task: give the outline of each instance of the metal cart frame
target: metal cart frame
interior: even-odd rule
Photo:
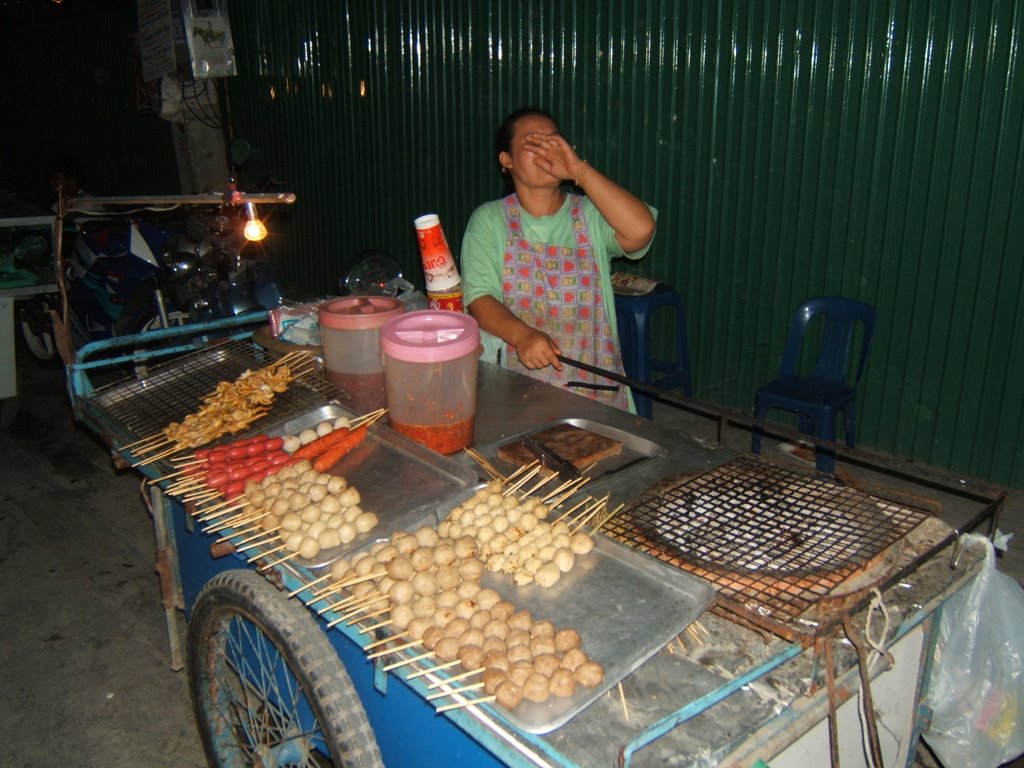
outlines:
[[[636,712],[633,723],[623,716],[618,697],[609,696],[589,708],[564,727],[543,736],[522,732],[486,704],[438,714],[426,697],[430,675],[410,681],[386,670],[383,662],[368,663],[358,629],[343,624],[325,632],[369,721],[387,764],[444,765],[448,764],[593,766],[596,754],[601,764],[640,765],[665,762],[678,765],[753,764],[757,758],[772,759],[820,730],[829,713],[842,708],[821,682],[839,668],[830,690],[848,699],[868,677],[859,675],[856,654],[850,649],[832,649],[831,634],[812,644],[781,641],[709,616],[709,630],[737,653],[713,674],[668,654],[658,654],[629,677],[627,688],[639,690],[664,683],[669,674],[693,673],[693,678],[680,683],[674,698]],[[915,665],[911,740],[900,747],[904,762],[909,766],[917,739],[927,720],[926,696],[937,621],[943,602],[973,579],[979,559],[968,553],[955,571],[941,555],[955,547],[958,530],[936,541],[886,579],[879,590],[905,607],[888,645],[891,650],[907,640],[901,653]],[[92,405],[96,376],[141,358],[167,358],[205,348],[213,338],[247,339],[265,320],[263,314],[169,329],[88,345],[69,368],[69,388],[76,418],[107,441],[121,466],[132,465],[133,455],[122,448],[132,436]],[[494,403],[514,401],[516,410],[488,413],[486,405],[478,414],[477,434],[501,438],[529,423],[540,424],[571,414],[595,415],[626,429],[648,430],[672,448],[654,471],[664,473],[682,466],[706,466],[725,460],[725,451],[712,451],[685,436],[659,433],[655,424],[485,365],[481,370],[481,389]],[[181,500],[168,496],[157,481],[149,484],[172,665],[177,670],[188,664],[180,634],[180,611],[190,618],[202,591],[218,574],[252,567],[238,554],[219,557]],[[266,574],[282,601],[309,581],[301,569],[284,562]],[[796,697],[774,712],[757,689],[773,678],[804,682]],[[615,494],[627,500],[651,483],[651,474],[635,467],[613,479]],[[964,529],[972,528],[999,513],[1002,494],[976,495],[982,508]],[[869,595],[834,620],[833,629],[863,614]],[[141,471],[153,482],[159,478],[159,469],[145,466]],[[309,612],[310,621],[326,630],[325,619]],[[742,631],[745,645],[737,650],[733,633]],[[876,667],[872,676],[887,674]]]

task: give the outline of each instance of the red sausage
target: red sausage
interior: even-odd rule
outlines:
[[[209,473],[206,478],[206,484],[212,488],[219,490],[230,481],[230,479],[226,471],[219,471]]]
[[[278,451],[283,449],[283,438],[279,437],[270,438],[266,441],[265,446],[266,452]]]
[[[211,450],[207,458],[208,463],[213,464],[221,464],[225,462],[227,458],[227,451],[222,448],[216,448]]]
[[[235,461],[247,458],[248,455],[245,446],[237,446],[237,445],[228,449],[227,454],[227,458],[232,461]]]
[[[225,487],[223,492],[227,499],[232,499],[240,496],[244,493],[245,485],[245,480],[235,480]]]
[[[251,469],[250,467],[244,464],[234,464],[229,467],[227,474],[229,479],[233,481],[242,479],[250,473]]]
[[[265,452],[265,441],[254,441],[245,446],[247,456],[252,457],[259,456]]]

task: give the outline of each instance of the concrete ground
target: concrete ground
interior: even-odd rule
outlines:
[[[72,766],[79,768],[160,767],[188,768],[206,764],[191,713],[186,674],[170,670],[166,630],[154,562],[153,532],[135,474],[113,470],[106,448],[74,423],[61,369],[22,360],[18,417],[8,429],[0,431],[0,524],[0,677],[0,765],[21,768]],[[1000,527],[1018,534],[999,567],[1024,578],[1022,493],[1012,493]],[[655,417],[714,441],[714,424],[660,404]],[[941,514],[956,526],[970,513],[963,505],[945,504]],[[739,432],[730,437],[742,451],[750,436]],[[919,757],[922,765],[935,765],[923,752]]]

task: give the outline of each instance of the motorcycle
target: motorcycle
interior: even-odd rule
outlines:
[[[56,312],[68,330],[75,350],[88,342],[145,332],[157,328],[229,317],[280,305],[281,297],[274,266],[261,252],[251,259],[253,248],[242,233],[247,220],[245,206],[226,204],[212,208],[200,206],[169,216],[165,213],[110,215],[75,223],[71,247],[65,252],[63,275],[67,299],[64,307],[58,295],[43,295],[20,306],[19,327],[29,353],[42,362],[53,360],[58,353],[52,312]]]

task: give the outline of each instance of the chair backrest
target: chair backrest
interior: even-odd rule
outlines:
[[[807,341],[807,332],[816,316],[821,315],[822,325],[818,345],[813,377],[830,382],[845,383],[855,387],[863,374],[874,332],[877,314],[871,305],[857,300],[831,296],[821,296],[808,299],[799,306],[790,324],[782,359],[780,375],[796,375],[799,368],[802,348]],[[849,379],[854,344],[858,323],[863,327],[859,354],[852,380]]]

